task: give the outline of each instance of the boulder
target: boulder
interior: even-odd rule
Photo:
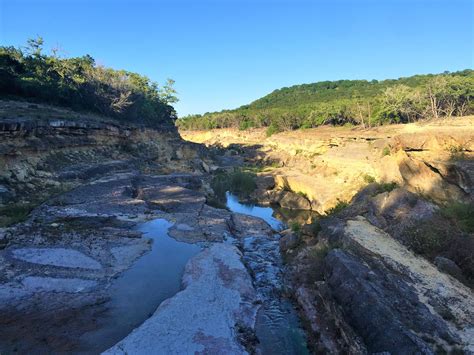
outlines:
[[[397,188],[392,191],[381,193],[377,195],[368,201],[368,219],[376,226],[384,229],[389,228],[389,230],[397,234],[417,222],[428,219],[432,217],[437,208],[434,204],[410,192],[403,188]]]
[[[257,189],[262,190],[270,190],[274,188],[275,186],[275,180],[273,176],[269,175],[257,175],[256,182]]]
[[[456,200],[465,200],[467,196],[466,190],[469,191],[470,187],[470,183],[466,174],[461,172],[455,165],[446,163],[429,163],[425,161],[408,156],[404,151],[397,152],[397,161],[399,166],[399,170],[404,182],[411,191],[424,194],[439,203]]]
[[[292,192],[287,191],[283,192],[282,197],[279,202],[280,206],[284,208],[300,210],[311,210],[311,204],[309,200],[305,197],[299,194]]]
[[[437,256],[434,260],[434,263],[440,271],[441,271],[448,274],[461,281],[464,281],[464,278],[462,270],[459,267],[455,262],[447,258],[441,256]]]
[[[284,252],[290,249],[292,249],[296,247],[300,242],[300,236],[289,229],[280,232],[281,237],[279,241],[280,249]]]

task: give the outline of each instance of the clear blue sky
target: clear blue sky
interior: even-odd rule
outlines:
[[[5,45],[23,45],[30,36],[41,35],[49,46],[60,45],[68,56],[90,54],[100,63],[116,68],[139,72],[161,83],[168,77],[175,79],[180,101],[175,107],[180,115],[232,108],[248,103],[280,87],[325,80],[348,79],[373,79],[396,78],[413,74],[452,71],[474,67],[473,0],[328,0],[324,1],[216,0],[133,1],[109,0],[0,0],[0,44]]]

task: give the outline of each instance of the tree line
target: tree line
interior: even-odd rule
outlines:
[[[64,106],[81,111],[90,111],[121,120],[151,126],[159,126],[165,124],[171,124],[176,118],[175,109],[170,105],[177,102],[176,92],[173,87],[174,81],[170,79],[162,86],[152,81],[148,77],[124,70],[116,70],[97,64],[91,56],[85,55],[81,57],[67,58],[60,57],[58,49],[53,49],[50,54],[45,54],[43,49],[44,43],[43,38],[39,37],[34,39],[30,39],[25,47],[0,46],[0,96],[4,98],[22,98],[42,103],[52,104]]]
[[[241,129],[267,127],[267,133],[270,134],[281,131],[315,127],[326,124],[337,125],[359,125],[367,127],[390,123],[406,123],[424,119],[467,115],[474,113],[474,70],[466,70],[452,73],[447,72],[434,75],[416,75],[412,77],[379,81],[353,80],[328,81],[294,86],[280,89],[248,105],[232,110],[183,117],[177,120],[178,127],[185,130],[223,128],[237,128]]]

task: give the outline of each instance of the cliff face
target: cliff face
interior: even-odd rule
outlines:
[[[358,354],[387,352],[396,354],[449,352],[472,353],[474,348],[473,339],[474,306],[472,288],[474,278],[472,218],[473,204],[472,185],[474,169],[474,117],[415,124],[380,127],[368,130],[329,127],[282,133],[267,137],[264,131],[217,130],[205,132],[181,132],[185,139],[206,144],[228,159],[239,156],[251,164],[267,163],[257,177],[257,190],[252,197],[261,203],[276,203],[290,209],[311,209],[325,216],[298,219],[298,226],[281,232],[280,247],[286,261],[286,277],[305,320],[314,353],[345,353]]]
[[[271,171],[276,181],[276,190],[264,192],[257,198],[261,201],[275,202],[280,203],[285,196],[282,191],[299,193],[309,201],[301,201],[294,206],[305,209],[311,209],[323,214],[337,205],[340,201],[349,202],[354,195],[370,182],[393,183],[404,186],[412,192],[421,193],[440,203],[450,200],[468,200],[472,188],[474,148],[474,117],[420,124],[398,125],[374,128],[365,130],[345,128],[323,127],[316,129],[286,132],[266,137],[264,130],[242,131],[225,129],[202,132],[185,131],[181,133],[184,139],[212,146],[238,147],[248,160],[265,160],[279,166]]]
[[[182,141],[173,126],[165,126],[158,130],[120,123],[91,115],[86,115],[52,107],[12,102],[1,102],[0,121],[0,208],[18,204],[36,204],[52,194],[67,190],[81,183],[113,171],[129,170],[146,171],[151,169],[158,173],[192,171],[200,167],[196,145],[186,143]]]

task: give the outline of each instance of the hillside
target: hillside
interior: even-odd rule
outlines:
[[[36,103],[57,105],[85,113],[94,113],[124,122],[156,127],[173,124],[176,114],[171,104],[177,101],[174,90],[172,86],[174,82],[169,79],[162,87],[145,76],[124,70],[117,70],[100,65],[89,55],[71,58],[61,57],[54,49],[51,54],[46,54],[43,49],[44,43],[42,37],[35,39],[29,39],[26,47],[0,46],[0,98],[4,99],[25,100]]]
[[[380,81],[352,80],[327,81],[281,88],[247,105],[231,110],[184,117],[176,121],[179,128],[187,130],[221,128],[236,128],[245,129],[255,127],[269,127],[268,134],[279,131],[314,127],[325,124],[360,124],[366,126],[388,123],[409,122],[427,118],[449,116],[461,116],[473,112],[474,108],[472,101],[474,97],[474,70],[465,70],[457,72],[432,75],[416,75],[411,77]]]

